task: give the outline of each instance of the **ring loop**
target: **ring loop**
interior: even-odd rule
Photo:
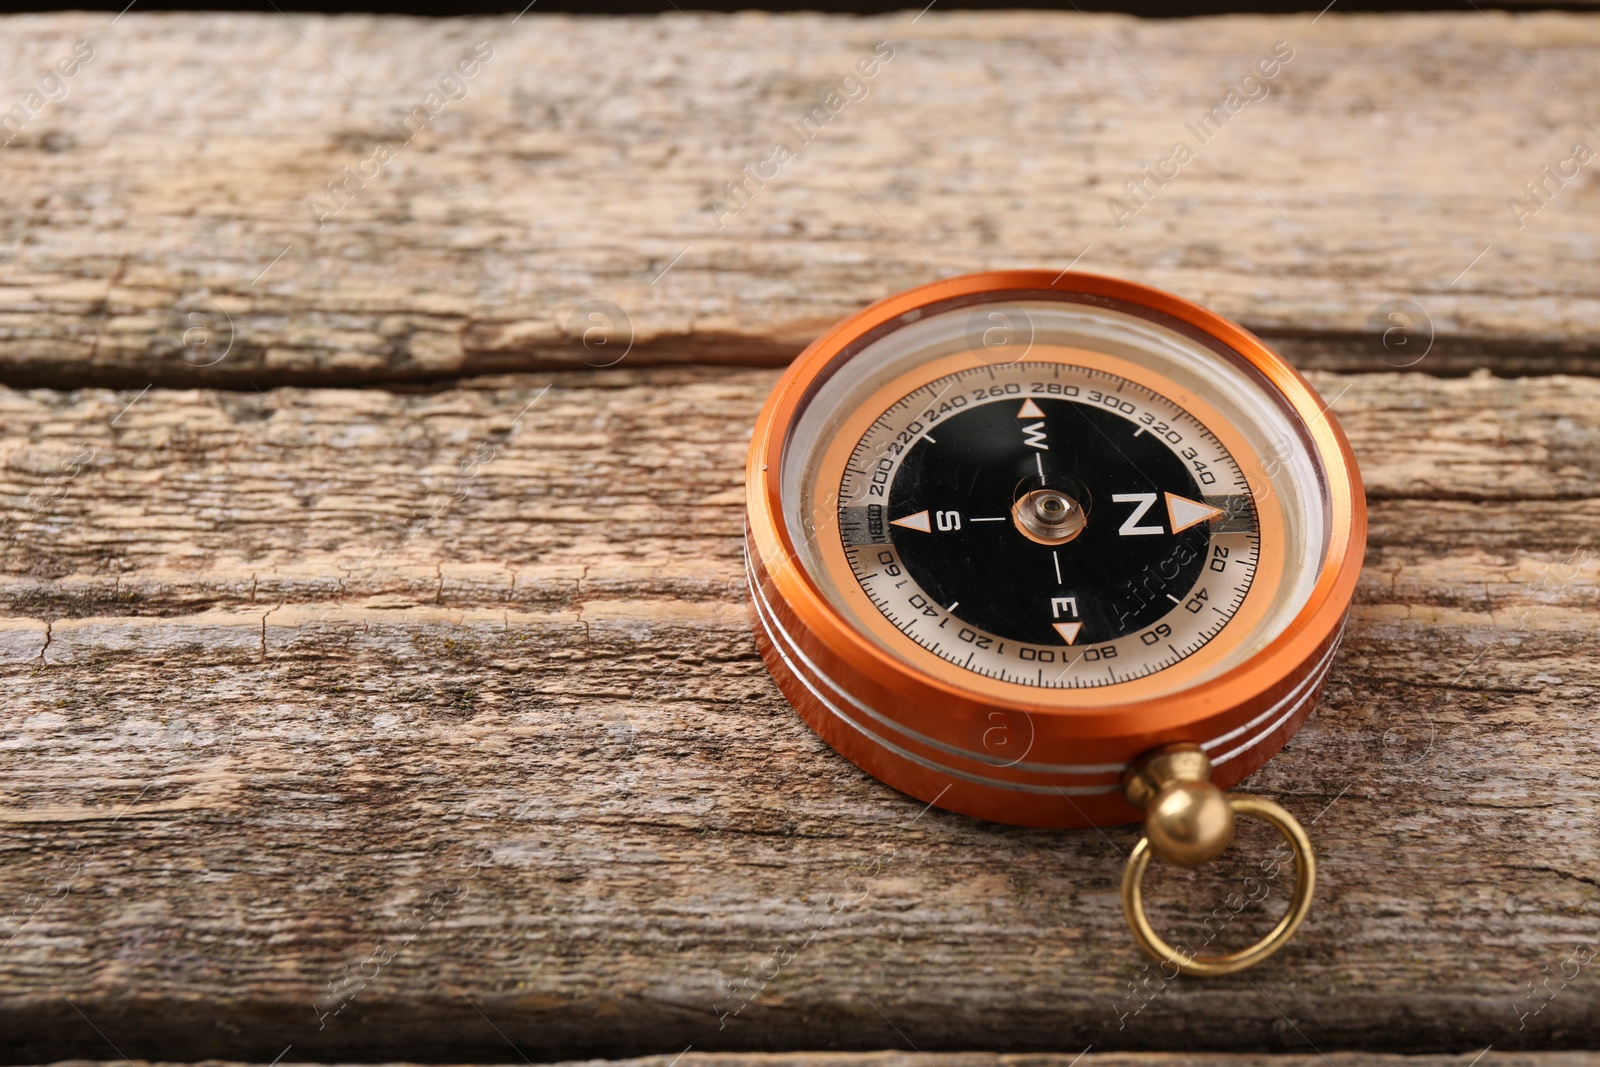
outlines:
[[[1203,977],[1221,976],[1243,970],[1269,957],[1288,941],[1308,913],[1315,886],[1315,858],[1309,839],[1298,821],[1283,808],[1268,799],[1247,795],[1228,795],[1234,813],[1254,816],[1274,826],[1292,846],[1296,868],[1296,885],[1288,910],[1269,934],[1248,948],[1218,956],[1191,956],[1172,946],[1156,933],[1145,915],[1142,898],[1142,880],[1151,856],[1148,837],[1142,837],[1129,857],[1122,884],[1122,900],[1126,918],[1138,944],[1151,957],[1164,962],[1171,960],[1181,974]]]

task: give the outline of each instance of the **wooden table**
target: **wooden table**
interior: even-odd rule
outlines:
[[[7,509],[0,647],[6,686],[0,789],[0,1059],[501,1060],[650,1056],[649,1064],[773,1063],[763,1052],[834,1049],[785,1062],[860,1065],[1051,1063],[1211,1063],[1160,1050],[1251,1050],[1273,1065],[1382,1062],[1375,1053],[1436,1052],[1430,1063],[1598,1063],[1600,1017],[1600,737],[1595,535],[1600,516],[1600,234],[1593,163],[1572,164],[1574,142],[1600,148],[1588,91],[1600,73],[1600,21],[1585,14],[1235,17],[1150,23],[1111,15],[941,13],[482,19],[53,15],[5,19],[0,68],[17,101],[81,40],[92,50],[0,152],[0,497]],[[741,463],[753,419],[780,366],[826,323],[887,293],[962,270],[1073,264],[1171,289],[1249,324],[1306,369],[1351,436],[1368,482],[1372,541],[1353,619],[1321,710],[1249,788],[1278,798],[1313,829],[1322,868],[1316,910],[1288,951],[1238,978],[1163,982],[1124,931],[1116,889],[1132,833],[1022,831],[928,810],[867,778],[820,743],[783,702],[752,648],[741,577]],[[727,192],[875,49],[878,69],[774,178]],[[1227,893],[1264,837],[1202,877],[1151,876],[1160,922],[1191,920]],[[1169,181],[1130,204],[1126,187],[1219,103],[1227,121]],[[1259,97],[1227,110],[1227,94],[1281,40],[1292,53]]]

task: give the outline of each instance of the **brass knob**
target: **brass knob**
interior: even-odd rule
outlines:
[[[1131,765],[1124,778],[1124,793],[1130,803],[1145,810],[1145,832],[1155,856],[1186,866],[1197,866],[1219,856],[1233,840],[1235,828],[1233,809],[1226,795],[1210,781],[1211,762],[1196,744],[1175,744],[1153,751]]]

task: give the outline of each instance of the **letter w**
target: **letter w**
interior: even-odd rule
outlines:
[[[1026,436],[1025,444],[1031,447],[1042,450],[1049,450],[1044,429],[1044,422],[1040,421],[1021,427]]]

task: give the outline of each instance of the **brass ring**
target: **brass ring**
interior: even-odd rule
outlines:
[[[1262,961],[1282,947],[1294,933],[1308,912],[1315,886],[1315,858],[1309,838],[1297,820],[1279,805],[1260,797],[1245,795],[1228,795],[1233,812],[1258,817],[1278,829],[1293,849],[1296,868],[1296,885],[1288,910],[1271,932],[1258,942],[1242,950],[1218,956],[1205,957],[1188,955],[1168,943],[1155,932],[1145,914],[1142,899],[1142,880],[1151,856],[1149,837],[1142,837],[1129,857],[1122,884],[1122,901],[1126,918],[1138,944],[1150,956],[1163,962],[1171,960],[1181,974],[1204,977],[1221,976],[1242,970]]]

